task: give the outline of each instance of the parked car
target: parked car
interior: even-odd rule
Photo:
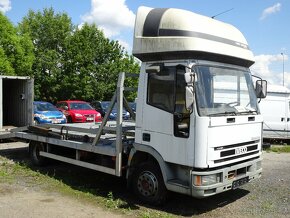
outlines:
[[[33,102],[34,108],[34,120],[35,124],[48,123],[58,124],[59,123],[65,123],[67,122],[66,117],[62,112],[57,109],[54,105],[48,102],[40,101],[35,101]]]
[[[91,104],[97,111],[101,113],[102,117],[104,117],[109,107],[110,103],[109,101],[92,101]],[[116,120],[117,118],[117,109],[116,104],[115,104],[109,116],[109,119],[112,120]],[[128,118],[129,120],[130,116],[129,112],[124,109],[123,110],[123,119],[127,120]]]
[[[105,101],[92,101],[90,104],[92,107],[100,113],[101,113],[101,116],[104,117],[108,107],[109,107],[110,103],[111,102]]]
[[[129,105],[133,111],[134,112],[136,112],[136,102],[129,102]]]
[[[79,122],[93,122],[95,117],[95,122],[101,122],[102,120],[101,114],[94,109],[90,104],[84,101],[76,100],[65,100],[67,101],[63,101],[57,102],[56,107],[64,113],[67,118],[68,123],[74,122],[72,123]]]

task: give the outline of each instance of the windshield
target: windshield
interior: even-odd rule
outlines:
[[[36,109],[34,110],[41,111],[58,111],[57,108],[52,105],[53,104],[47,103],[35,103],[34,108]]]
[[[214,66],[197,66],[195,69],[197,74],[196,83],[196,96],[197,102],[198,112],[200,116],[217,116],[232,115],[253,114],[257,114],[258,110],[256,97],[250,73],[243,68],[241,69],[220,67]]]
[[[110,107],[111,102],[110,102],[104,101],[106,102],[101,102],[103,110],[106,111],[110,110],[109,109],[109,105]],[[117,110],[117,106],[115,102],[113,109],[112,107],[112,112],[116,112]],[[126,112],[126,110],[123,106],[123,112]]]
[[[108,107],[110,106],[110,102],[101,102],[102,108],[104,111],[107,111]]]
[[[71,110],[95,110],[87,103],[80,102],[76,102],[74,103],[70,103],[70,106]]]
[[[133,111],[136,111],[136,103],[134,102],[129,102],[129,105]]]

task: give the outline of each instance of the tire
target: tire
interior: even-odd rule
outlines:
[[[162,174],[158,165],[154,164],[150,162],[146,162],[146,163],[139,165],[133,174],[132,180],[133,190],[136,196],[142,201],[151,205],[159,205],[163,204],[167,200],[168,192],[165,186]]]
[[[46,158],[39,155],[40,150],[41,151],[44,151],[45,147],[45,144],[41,142],[31,141],[29,144],[29,149],[31,161],[33,165],[38,166],[43,166],[47,163],[47,159]]]
[[[39,123],[39,122],[36,118],[34,121],[34,125],[38,125]]]
[[[68,124],[69,123],[72,123],[72,117],[70,115],[67,119]]]

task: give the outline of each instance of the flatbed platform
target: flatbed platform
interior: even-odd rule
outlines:
[[[135,114],[129,106],[123,94],[124,86],[125,73],[120,73],[116,92],[112,98],[110,105],[104,117],[102,122],[98,123],[93,122],[83,123],[53,124],[39,124],[15,128],[11,125],[0,132],[0,139],[11,139],[20,141],[29,142],[29,151],[33,164],[40,165],[47,158],[53,159],[80,166],[111,174],[118,176],[122,176],[122,170],[126,168],[130,149],[132,148],[135,140]],[[113,121],[109,120],[109,116],[116,102],[117,106],[117,120]],[[133,120],[123,120],[122,114],[123,106],[128,110]]]
[[[0,139],[9,139],[14,138],[21,141],[32,141],[49,145],[50,149],[46,148],[46,152],[42,151],[40,152],[41,156],[50,158],[62,161],[100,171],[106,172],[111,174],[115,174],[115,169],[108,168],[98,165],[81,161],[80,160],[80,152],[85,152],[108,156],[112,157],[116,157],[118,152],[116,144],[117,140],[116,130],[117,124],[115,121],[108,121],[104,127],[100,130],[101,123],[79,123],[57,124],[41,124],[33,126],[29,126],[16,128],[11,128],[5,131],[1,131],[0,135]],[[125,149],[134,143],[135,123],[132,121],[122,122],[122,149]],[[65,148],[76,151],[75,158],[70,158],[53,154],[48,152],[54,146]],[[101,130],[102,134],[94,145],[95,137]]]
[[[81,150],[107,154],[111,155],[112,152],[107,152],[107,148],[105,152],[101,152],[99,147],[115,147],[116,137],[116,125],[117,125],[115,121],[108,121],[106,125],[103,129],[100,138],[96,144],[92,146],[93,141],[100,128],[101,123],[79,123],[57,124],[41,124],[33,126],[21,127],[19,128],[15,127],[5,131],[1,131],[0,135],[0,139],[18,138],[23,139],[44,142],[51,144],[61,145],[67,147],[73,147]],[[122,129],[123,134],[127,140],[134,140],[135,127],[135,123],[132,121],[126,121],[128,122],[123,122]]]

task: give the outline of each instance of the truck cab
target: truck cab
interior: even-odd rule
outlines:
[[[262,124],[263,120],[259,110],[256,93],[260,97],[265,95],[266,83],[260,79],[255,90],[249,68],[254,62],[254,57],[242,33],[233,26],[190,12],[178,9],[155,9],[142,7],[138,10],[135,26],[133,54],[142,61],[141,70],[139,79],[134,147],[131,151],[128,164],[143,169],[127,174],[133,176],[133,186],[136,193],[139,197],[148,202],[160,202],[165,198],[167,190],[181,193],[201,198],[236,188],[261,176],[262,130]]]

